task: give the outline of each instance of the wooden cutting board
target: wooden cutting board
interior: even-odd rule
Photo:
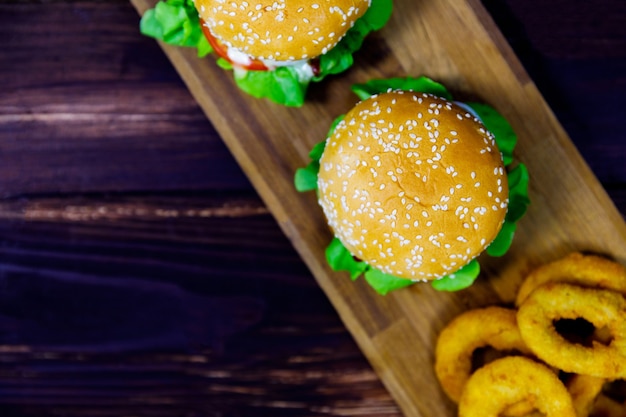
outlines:
[[[367,38],[354,66],[349,72],[312,85],[307,104],[299,109],[285,108],[265,100],[254,99],[239,91],[233,82],[231,73],[218,68],[213,57],[198,59],[193,50],[163,45],[163,49],[212,123],[327,295],[373,367],[407,416],[454,416],[457,410],[440,389],[433,372],[433,346],[440,328],[465,309],[496,303],[510,303],[525,274],[532,268],[576,250],[602,253],[626,264],[626,223],[583,160],[479,0],[397,0],[392,18],[383,30]],[[350,91],[350,85],[373,78],[426,75],[445,84],[457,99],[472,99],[492,104],[509,120],[519,136],[516,159],[526,164],[531,176],[530,193],[532,204],[527,215],[520,223],[513,247],[504,258],[480,260],[484,272],[471,289],[452,294],[435,292],[428,284],[418,284],[383,297],[376,294],[361,280],[353,283],[345,274],[332,272],[325,263],[324,250],[331,237],[313,193],[298,194],[292,185],[295,169],[307,165],[309,148],[323,139],[332,120],[349,109],[358,100]],[[140,14],[155,4],[155,0],[131,0]]]

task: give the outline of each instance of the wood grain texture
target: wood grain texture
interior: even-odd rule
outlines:
[[[329,415],[400,416],[399,411],[310,274],[156,43],[138,33],[138,14],[127,0],[0,2],[0,36],[8,41],[0,51],[0,71],[3,86],[0,96],[0,415],[8,417],[89,416],[196,416],[237,415],[320,416]]]
[[[402,414],[363,356],[325,296],[244,175],[155,42],[138,34],[138,15],[128,0],[9,0],[0,2],[0,37],[6,41],[0,51],[0,389],[0,415],[13,417],[156,416],[398,416]],[[518,56],[622,212],[626,213],[624,136],[619,128],[623,113],[625,45],[623,1],[603,0],[590,7],[586,0],[484,1]],[[385,56],[386,45],[375,38],[366,56]],[[389,327],[376,310],[368,331]],[[393,74],[398,63],[384,59],[381,71]],[[326,88],[314,92],[313,99],[325,101]],[[462,305],[473,306],[484,301],[461,298]],[[421,306],[412,304],[408,314],[421,314]],[[579,91],[590,97],[594,109],[583,99]],[[328,81],[342,86],[342,78]],[[442,60],[432,51],[421,52]]]
[[[370,362],[407,416],[453,415],[454,409],[438,388],[432,370],[432,348],[438,330],[452,317],[468,307],[499,302],[510,302],[524,274],[532,267],[573,250],[593,251],[626,262],[626,225],[610,199],[576,149],[492,20],[479,2],[454,0],[437,2],[400,0],[395,3],[395,12],[388,26],[370,39],[356,68],[347,75],[315,87],[311,101],[301,109],[287,109],[245,96],[238,92],[229,75],[207,60],[198,60],[191,51],[164,46],[164,50],[291,242],[302,257]],[[351,83],[377,77],[426,74],[444,83],[460,98],[476,98],[492,104],[509,119],[520,139],[515,156],[527,165],[533,179],[530,191],[533,203],[526,218],[522,222],[512,250],[503,258],[496,260],[484,259],[484,275],[472,289],[456,294],[435,293],[429,286],[418,285],[385,297],[377,296],[361,282],[352,283],[340,274],[332,273],[324,263],[323,250],[330,238],[313,195],[299,195],[293,189],[292,180],[295,169],[306,164],[306,153],[312,145],[322,139],[331,119],[347,110],[355,102],[348,89]],[[140,13],[154,3],[148,0],[132,0]],[[372,53],[377,59],[366,59]]]

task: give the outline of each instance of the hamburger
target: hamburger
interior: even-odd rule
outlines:
[[[299,106],[303,104],[308,86],[311,82],[320,81],[327,75],[340,73],[353,65],[353,55],[361,46],[364,39],[370,32],[381,29],[390,17],[392,6],[392,0],[319,0],[313,1],[287,0],[265,3],[236,0],[166,0],[159,3],[144,14],[140,25],[142,33],[172,44],[197,47],[201,56],[214,52],[218,57],[218,64],[222,67],[233,71],[235,81],[241,89],[256,97],[266,97],[278,103],[290,106]]]
[[[512,230],[528,202],[525,196],[526,184],[511,183],[505,165],[505,160],[494,135],[472,107],[428,92],[395,88],[374,94],[361,101],[339,120],[321,146],[312,164],[296,173],[296,186],[301,190],[316,189],[319,202],[335,238],[327,253],[331,264],[358,274],[365,272],[367,281],[384,292],[419,281],[432,281],[441,289],[461,289],[474,280],[479,272],[476,258],[485,251],[502,235],[492,252],[497,255],[506,250],[512,238]],[[418,79],[416,85],[436,86],[439,92],[444,91],[429,79]],[[460,271],[465,271],[465,279],[456,279]],[[375,88],[384,89],[385,85],[379,82]],[[523,165],[518,165],[517,170],[524,171]],[[509,199],[512,190],[516,198]]]

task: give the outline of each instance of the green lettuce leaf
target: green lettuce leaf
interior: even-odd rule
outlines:
[[[330,137],[334,132],[340,122],[344,119],[345,115],[340,115],[332,122],[326,137]],[[319,155],[317,159],[321,158],[325,144],[325,140],[321,143],[322,147],[319,151]],[[310,157],[313,158],[313,156]]]
[[[506,220],[512,222],[516,222],[524,216],[530,203],[530,199],[528,193],[529,175],[526,165],[520,163],[508,173],[509,199],[509,208],[506,216]]]
[[[485,126],[494,136],[499,149],[502,154],[504,166],[507,166],[513,162],[513,151],[517,143],[517,136],[508,121],[492,107],[486,104],[469,102],[465,104],[475,111]]]
[[[257,98],[267,98],[279,104],[296,107],[302,106],[304,103],[308,82],[301,81],[296,70],[291,67],[279,67],[272,71],[234,71],[234,79],[239,88],[251,95]]]
[[[339,239],[335,237],[328,246],[326,250],[326,258],[329,265],[334,271],[344,271],[349,273],[352,280],[357,280],[362,274],[370,286],[381,295],[385,295],[390,291],[408,286],[414,283],[410,280],[402,279],[382,272],[369,266],[365,262],[356,260]]]
[[[362,261],[355,260],[351,253],[344,246],[339,239],[334,237],[326,250],[326,258],[331,268],[335,271],[341,271],[348,272],[352,280],[356,280],[363,274],[366,281],[378,294],[385,295],[392,291],[414,285],[414,281],[397,277],[383,272],[370,266]],[[453,274],[447,276],[432,282],[434,288],[441,291],[457,291],[471,286],[480,273],[480,264],[474,259],[470,263]]]
[[[217,65],[221,68],[225,70],[233,70],[233,67],[232,63],[225,59],[221,57],[219,57],[216,61]]]
[[[295,173],[294,180],[294,184],[297,191],[301,192],[312,191],[318,189],[317,182],[319,170],[319,163],[316,161],[311,161],[306,167],[302,168],[298,168]]]
[[[199,57],[205,56],[213,51],[200,26],[198,14],[192,1],[190,0],[171,0],[158,2],[155,7],[146,11],[140,21],[140,31],[143,35],[155,38],[172,45],[197,48]]]
[[[356,84],[352,86],[352,90],[362,101],[374,95],[386,92],[391,89],[396,90],[413,91],[432,94],[452,101],[452,96],[444,86],[427,77],[423,76],[417,78],[411,77],[401,78],[401,77],[385,79],[374,79],[362,84]]]
[[[319,63],[320,73],[313,78],[314,81],[320,81],[329,75],[336,74],[343,72],[352,66],[354,62],[353,54],[360,49],[365,38],[370,32],[379,30],[385,26],[391,15],[393,7],[392,0],[372,0],[370,7],[364,15],[359,19],[354,24],[334,48],[319,57]]]
[[[507,252],[511,245],[513,241],[514,235],[517,227],[517,223],[505,220],[502,226],[500,231],[494,240],[490,244],[487,248],[486,251],[488,255],[494,257],[498,257],[502,256]]]
[[[507,173],[509,189],[509,203],[506,217],[501,229],[495,239],[491,242],[486,251],[489,256],[496,257],[504,256],[512,244],[518,221],[524,216],[530,203],[528,192],[529,175],[525,165],[519,164]],[[491,106],[480,103],[466,103],[479,117],[485,126],[493,135],[503,158],[504,165],[509,166],[513,161],[513,152],[517,142],[517,136],[508,121]]]
[[[319,57],[319,74],[312,79],[319,82],[329,75],[338,74],[345,71],[353,65],[354,61],[353,53],[360,49],[363,41],[368,32],[367,27],[361,20],[357,20],[354,25],[334,48]]]
[[[370,31],[377,31],[381,29],[386,25],[392,14],[393,8],[393,4],[392,0],[372,0],[370,7],[361,19],[366,23]]]
[[[355,280],[369,268],[365,262],[357,261],[353,256],[341,242],[338,238],[335,237],[328,246],[325,252],[327,261],[330,267],[335,271],[345,271],[349,272],[352,280]]]
[[[368,284],[378,293],[382,295],[386,295],[390,292],[398,289],[407,287],[415,283],[411,280],[399,278],[395,276],[381,272],[381,271],[373,268],[369,268],[365,271],[364,276]]]
[[[436,290],[441,291],[449,291],[449,292],[462,290],[471,286],[479,275],[480,271],[480,267],[479,263],[475,258],[471,262],[456,272],[434,281],[431,284]]]
[[[512,243],[517,226],[517,222],[524,216],[530,203],[528,192],[529,175],[525,164],[519,164],[508,173],[509,197],[509,201],[508,210],[502,228],[494,240],[489,246],[486,251],[490,256],[495,257],[503,256],[509,249]]]
[[[301,192],[308,191],[312,191],[317,189],[317,178],[320,166],[319,161],[325,148],[326,140],[324,140],[316,144],[309,153],[308,157],[312,160],[306,167],[297,169],[294,178],[294,184],[297,191]],[[332,135],[336,127],[343,119],[345,115],[339,115],[332,123],[327,136],[328,137]]]

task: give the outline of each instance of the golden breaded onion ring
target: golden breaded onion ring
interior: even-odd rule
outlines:
[[[596,288],[610,289],[626,295],[626,268],[618,263],[602,257],[593,255],[586,255],[576,252],[557,260],[544,265],[532,271],[526,278],[518,292],[516,302],[517,306],[521,305],[531,292],[540,285],[549,282],[561,282]]]
[[[517,351],[523,354],[531,354],[530,350],[525,344],[518,329],[516,315],[514,310],[496,306],[482,308],[466,311],[454,319],[441,331],[436,344],[435,353],[435,372],[445,393],[455,402],[459,401],[463,389],[472,371],[472,355],[475,350],[482,347],[490,346],[499,351]]]
[[[595,401],[590,415],[596,417],[594,416],[603,417],[622,417],[626,416],[626,401],[619,402],[603,394],[600,394]]]
[[[603,387],[607,380],[602,378],[586,375],[574,374],[565,383],[565,385],[572,398],[572,401],[578,417],[585,417],[589,416],[596,400],[601,393]]]
[[[525,343],[536,356],[548,364],[569,373],[583,374],[610,379],[618,379],[626,377],[626,299],[619,293],[608,290],[586,288],[575,285],[560,283],[546,283],[536,288],[519,307],[517,315],[518,326]],[[598,328],[607,327],[613,340],[607,345],[593,341],[591,347],[570,342],[557,332],[555,325],[557,320],[583,318]]]
[[[510,406],[525,401],[548,417],[577,417],[570,394],[554,372],[549,368],[528,358],[517,356],[509,356],[494,361],[477,370],[467,382],[459,403],[459,417],[497,417]]]

